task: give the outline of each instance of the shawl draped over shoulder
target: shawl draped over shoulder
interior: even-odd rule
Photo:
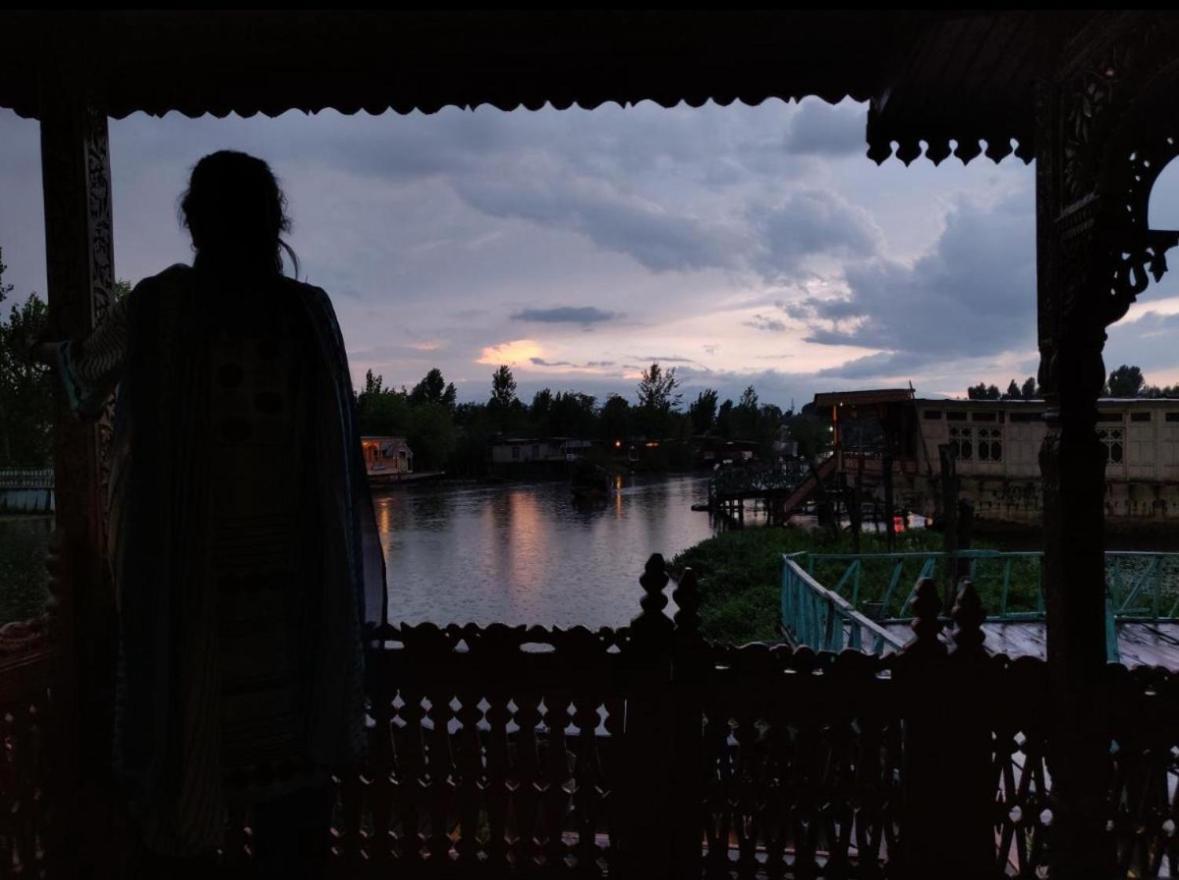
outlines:
[[[118,383],[109,507],[109,550],[119,602],[119,657],[114,766],[132,802],[145,812],[173,810],[183,784],[181,671],[184,628],[208,616],[209,531],[207,496],[209,482],[208,367],[206,327],[216,281],[194,268],[178,265],[138,284],[88,340],[61,345],[58,366],[73,407],[82,417],[95,415]],[[304,440],[313,459],[306,485],[316,512],[298,537],[318,570],[310,575],[319,611],[306,643],[312,654],[304,754],[319,767],[347,767],[364,758],[364,628],[385,621],[387,597],[383,557],[360,445],[352,386],[341,332],[328,296],[322,289],[279,276],[262,280],[300,328],[300,350],[311,436]]]

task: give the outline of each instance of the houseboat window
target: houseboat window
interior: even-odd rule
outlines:
[[[942,417],[942,411],[938,410],[925,410],[923,414],[924,418],[930,420],[940,420]]]
[[[1117,413],[1099,413],[1097,420],[1099,422],[1124,422],[1124,413],[1119,412]]]
[[[1042,421],[1042,412],[1012,412],[1009,420],[1014,423],[1024,423]]]
[[[950,428],[950,434],[951,440],[950,442],[951,448],[958,457],[965,460],[971,459],[973,454],[973,431],[969,428]]]
[[[1165,421],[1170,422],[1179,422],[1179,412],[1169,412],[1165,414]]]
[[[996,413],[974,413],[971,420],[978,422],[992,422],[996,420]]]
[[[1112,463],[1120,463],[1123,459],[1122,431],[1119,429],[1102,429],[1097,432],[1098,437],[1105,447],[1105,460],[1107,464]]]
[[[512,446],[512,456],[513,460],[520,460],[520,446]]]
[[[990,459],[993,461],[1002,461],[1002,450],[1001,435],[1000,430],[996,429],[991,431],[990,452]]]
[[[1131,414],[1131,421],[1136,422],[1149,422],[1151,419],[1151,413],[1147,412],[1135,412]]]
[[[988,430],[984,429],[979,432],[978,455],[979,461],[1001,461],[1002,449],[1000,440],[1001,432],[997,429]]]
[[[948,421],[965,421],[967,416],[966,412],[947,412],[946,417]]]

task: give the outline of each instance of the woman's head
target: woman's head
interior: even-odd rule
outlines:
[[[223,150],[204,156],[193,169],[188,188],[181,198],[182,223],[189,229],[198,261],[244,271],[282,271],[281,249],[285,249],[297,270],[298,263],[293,252],[281,238],[281,234],[290,230],[285,198],[270,167],[262,160],[237,151]]]

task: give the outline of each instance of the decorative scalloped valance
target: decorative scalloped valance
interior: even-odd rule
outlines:
[[[871,102],[866,134],[867,155],[879,162],[894,154],[907,164],[922,153],[936,163],[952,154],[966,162],[982,153],[997,161],[1013,151],[1027,162],[1033,157],[1034,83],[1090,14],[1025,12],[633,11],[556,12],[386,12],[232,11],[48,13],[0,13],[7,57],[0,83],[0,105],[27,117],[39,117],[45,83],[75,84],[116,119],[137,112],[156,114],[274,116],[293,109],[308,111],[431,113],[445,107],[495,106],[501,110],[582,107],[653,101],[663,106],[744,103],[819,97],[832,103],[847,98]]]

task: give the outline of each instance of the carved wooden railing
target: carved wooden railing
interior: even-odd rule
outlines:
[[[0,625],[0,877],[38,878],[45,876],[49,844],[49,757],[47,753],[50,690],[54,660],[49,643],[47,618]]]
[[[849,650],[837,654],[781,645],[719,646],[699,636],[695,577],[688,571],[675,587],[676,620],[664,615],[669,580],[661,558],[653,556],[643,576],[643,611],[628,628],[597,630],[501,626],[394,626],[371,632],[367,686],[370,703],[369,754],[365,767],[340,775],[330,871],[333,877],[504,876],[775,878],[882,878],[886,876],[1039,877],[1052,859],[1053,801],[1047,668],[1039,659],[992,656],[983,649],[983,611],[971,584],[964,582],[946,634],[936,584],[927,579],[915,591],[913,638],[902,651],[880,658]],[[1109,665],[1096,707],[1109,735],[1108,762],[1092,769],[1105,781],[1108,845],[1126,877],[1164,876],[1178,867],[1179,676],[1166,670]],[[48,818],[44,740],[50,667],[41,625],[7,630],[25,644],[0,660],[4,761],[0,771],[0,866],[43,877]],[[226,865],[249,860],[248,816],[229,837]]]

